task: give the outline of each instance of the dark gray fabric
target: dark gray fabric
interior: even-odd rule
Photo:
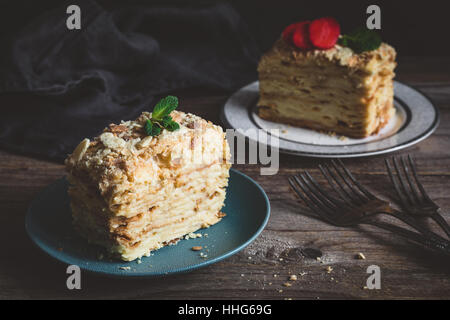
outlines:
[[[256,79],[256,66],[260,53],[241,19],[231,6],[222,3],[179,7],[149,7],[135,6],[106,11],[94,1],[77,1],[82,13],[82,30],[68,31],[65,25],[67,16],[65,12],[68,2],[30,21],[6,46],[1,53],[0,93],[7,93],[11,103],[1,103],[0,146],[20,152],[62,160],[82,138],[96,135],[101,129],[110,123],[135,117],[154,103],[155,97],[175,89],[197,86],[206,86],[228,90],[232,90]],[[20,104],[20,95],[33,95],[32,104]]]

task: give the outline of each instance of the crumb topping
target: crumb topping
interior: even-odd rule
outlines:
[[[339,65],[359,69],[363,69],[367,68],[371,60],[380,60],[387,56],[394,62],[396,53],[394,48],[385,43],[383,43],[378,49],[357,54],[352,49],[336,44],[333,48],[326,50],[303,50],[299,49],[280,38],[275,44],[273,48],[269,51],[269,55],[276,54],[283,56],[288,60],[292,59],[295,60],[314,60],[319,64],[321,60],[334,62]]]
[[[173,169],[194,170],[220,162],[229,162],[229,149],[222,128],[195,115],[174,110],[171,114],[174,121],[179,123],[181,129],[171,132],[165,129],[159,136],[148,136],[144,129],[145,123],[152,115],[148,112],[144,112],[134,121],[123,121],[119,124],[110,124],[99,136],[92,139],[84,139],[66,160],[66,168],[72,175],[81,180],[88,181],[97,186],[102,195],[113,194],[119,185],[126,189],[128,184],[139,182],[146,183],[150,182],[156,185],[161,181],[175,178]]]

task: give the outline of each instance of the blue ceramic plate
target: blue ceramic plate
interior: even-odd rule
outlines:
[[[44,251],[57,260],[70,265],[78,265],[81,269],[109,276],[128,277],[150,277],[190,271],[222,260],[240,251],[254,240],[264,228],[270,215],[270,206],[268,198],[264,191],[254,180],[235,170],[231,169],[225,204],[223,210],[227,215],[217,224],[209,228],[195,232],[204,235],[200,238],[179,241],[176,246],[168,246],[156,251],[150,257],[143,257],[139,265],[136,261],[128,262],[106,259],[99,259],[103,252],[102,248],[89,244],[75,233],[71,224],[71,213],[69,205],[69,198],[67,193],[68,183],[66,179],[61,179],[44,189],[31,204],[26,217],[25,226],[30,238]],[[208,257],[201,257],[200,252],[190,250],[194,246],[203,246],[202,252]],[[130,267],[129,271],[120,269],[122,267]]]

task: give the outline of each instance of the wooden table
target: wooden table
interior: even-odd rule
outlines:
[[[116,280],[82,273],[82,290],[69,291],[66,287],[66,266],[56,262],[34,247],[24,231],[24,215],[31,200],[45,186],[64,175],[63,164],[44,161],[0,151],[0,242],[2,246],[0,269],[0,298],[83,298],[210,299],[255,299],[402,298],[450,298],[450,262],[385,232],[371,228],[347,229],[331,226],[304,215],[309,210],[290,192],[286,177],[305,168],[318,175],[317,165],[324,160],[281,155],[279,173],[275,176],[259,176],[259,165],[236,165],[235,168],[254,178],[267,191],[272,207],[271,218],[266,228],[255,242],[235,256],[213,265],[189,273],[150,280]],[[422,181],[432,198],[443,208],[448,221],[450,217],[450,58],[403,58],[399,63],[397,79],[421,89],[433,99],[441,111],[441,123],[436,133],[426,140],[398,154],[413,153],[417,160]],[[183,110],[192,112],[218,123],[220,109],[228,97],[227,93],[208,90],[193,89],[176,92],[181,98]],[[349,159],[344,161],[361,181],[377,193],[389,196],[393,192],[383,165],[383,156]],[[368,275],[365,271],[369,265],[378,265],[381,269],[381,290],[364,289]],[[318,248],[323,254],[321,261],[299,255],[297,249]],[[290,287],[283,286],[291,274],[296,274],[298,278]],[[366,256],[365,260],[356,259],[355,255],[360,252]]]

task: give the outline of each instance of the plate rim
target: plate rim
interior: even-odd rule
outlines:
[[[284,148],[278,148],[281,153],[311,158],[351,158],[364,157],[389,153],[404,149],[420,142],[429,137],[436,130],[440,123],[440,112],[433,100],[425,93],[423,91],[412,86],[396,80],[393,82],[404,86],[420,94],[433,108],[435,115],[431,125],[424,131],[410,140],[394,146],[378,150],[342,153],[318,153],[303,151],[295,151]],[[220,118],[225,127],[235,129],[227,119],[225,112],[225,109],[227,105],[233,97],[247,87],[257,84],[259,85],[259,81],[256,80],[238,89],[230,95],[222,107],[221,110]],[[407,112],[411,112],[411,110],[406,110]],[[238,132],[239,136],[243,134]],[[269,146],[263,143],[262,143],[264,146]],[[397,134],[395,134],[390,137],[393,137]],[[397,98],[401,101],[400,97]],[[367,143],[373,143],[372,141]],[[244,137],[248,137],[244,135]]]
[[[228,258],[233,255],[239,252],[252,243],[261,233],[266,227],[270,217],[271,211],[270,201],[265,191],[255,180],[243,173],[233,168],[229,168],[233,173],[238,175],[247,180],[257,188],[263,197],[266,208],[264,219],[258,228],[245,242],[231,250],[213,259],[202,261],[197,264],[165,272],[150,272],[114,273],[102,270],[96,270],[88,268],[84,266],[79,266],[81,270],[97,275],[114,278],[150,278],[163,277],[178,274],[187,273],[194,270],[208,266]],[[43,188],[33,199],[27,209],[25,217],[25,229],[27,235],[33,244],[48,256],[61,263],[71,265],[74,261],[69,261],[66,257],[53,254],[53,250],[49,250],[45,244],[30,230],[30,219],[32,208],[39,200],[46,191],[57,183],[61,183],[62,180],[66,180],[65,176],[58,179]],[[131,262],[129,261],[123,261],[124,264]]]

